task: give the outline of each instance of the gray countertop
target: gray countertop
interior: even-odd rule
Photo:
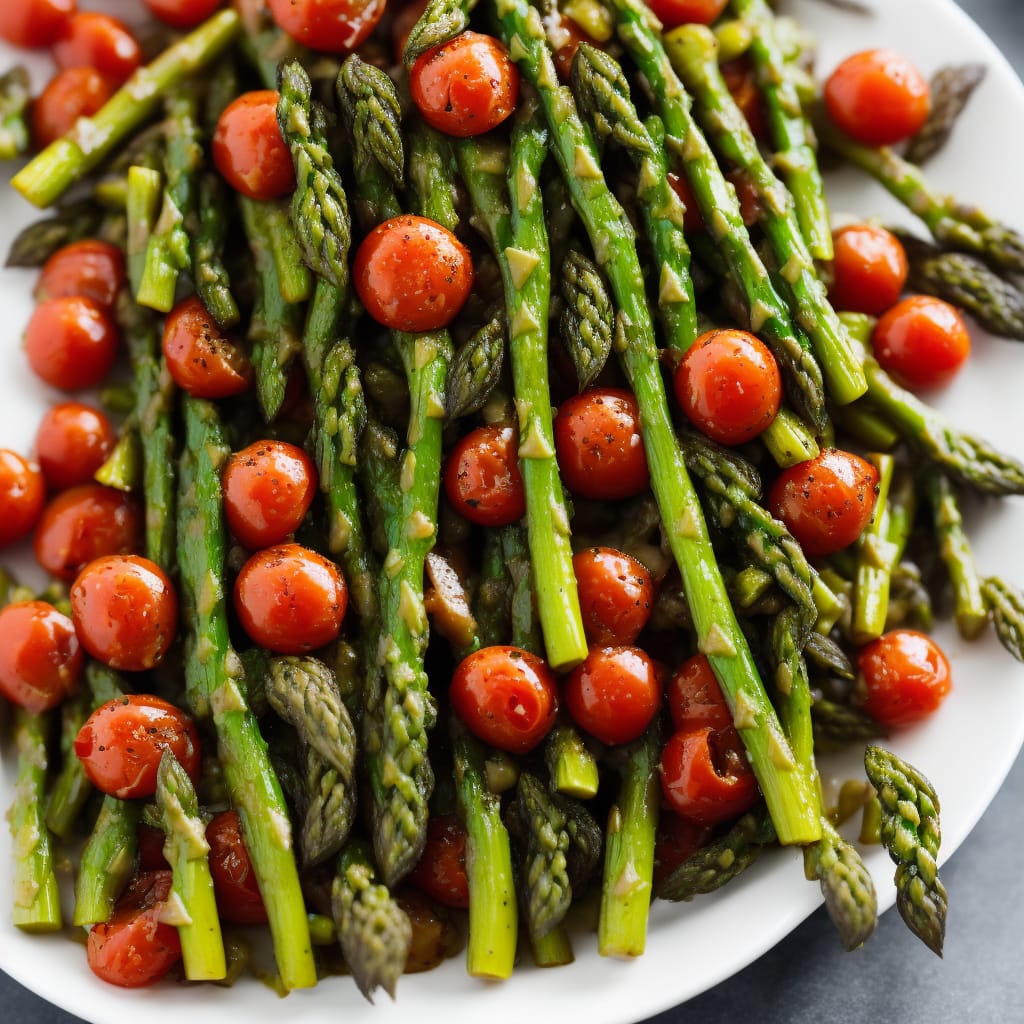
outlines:
[[[853,1024],[999,1022],[1024,1021],[1024,977],[1020,952],[1024,931],[1024,871],[1020,871],[1021,810],[1024,806],[1024,757],[1018,761],[987,813],[942,871],[947,888],[956,895],[948,925],[945,959],[939,960],[911,937],[894,911],[885,914],[867,947],[851,955],[841,952],[832,925],[820,910],[766,955],[729,980],[685,1004],[652,1018],[647,1024],[722,1024],[745,1020],[761,1024]],[[1024,0],[959,0],[960,5],[981,25],[1024,77]],[[35,996],[0,972],[0,1019],[17,1024],[75,1024],[76,1019]]]

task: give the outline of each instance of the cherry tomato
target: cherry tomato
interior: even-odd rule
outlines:
[[[67,244],[52,254],[44,264],[34,295],[36,301],[45,301],[52,298],[81,295],[91,299],[107,311],[112,311],[119,293],[125,282],[125,256],[119,247],[100,239],[88,238]]]
[[[142,64],[141,48],[131,31],[119,20],[107,14],[90,11],[75,13],[67,22],[51,48],[58,68],[91,67],[119,86]]]
[[[712,24],[723,12],[728,0],[651,0],[649,5],[666,30],[688,23]]]
[[[174,28],[185,30],[193,28],[208,18],[224,4],[224,0],[144,0],[146,6],[151,13],[161,21]]]
[[[734,170],[727,173],[727,178],[735,190],[744,224],[749,227],[756,223],[761,216],[760,198],[752,179],[743,172]],[[706,226],[694,193],[686,178],[669,171],[668,182],[680,199],[684,208],[684,231],[691,233],[706,232]]]
[[[35,444],[36,457],[48,485],[55,491],[90,482],[117,442],[117,434],[108,417],[101,411],[83,403],[71,401],[52,405],[43,416],[37,429]]]
[[[834,254],[830,298],[833,305],[840,310],[879,315],[898,301],[907,279],[908,265],[905,250],[897,237],[885,228],[868,224],[853,224],[833,232]]]
[[[466,852],[467,832],[465,827],[455,814],[432,816],[428,821],[426,842],[422,856],[408,876],[408,880],[432,899],[445,906],[460,909],[467,909],[469,905],[469,889],[466,868]]]
[[[576,723],[603,743],[611,745],[630,742],[642,735],[653,718],[660,704],[661,688],[655,662],[640,648],[623,646],[592,648],[586,659],[569,674],[563,685],[563,697],[569,712]]]
[[[42,148],[71,132],[80,118],[90,117],[102,108],[116,91],[117,83],[90,67],[77,67],[60,71],[50,80],[32,106],[31,111],[32,138],[37,147]]]
[[[272,90],[258,90],[244,93],[231,102],[220,115],[212,142],[212,156],[217,169],[232,188],[252,199],[270,199],[282,197],[294,191],[296,182],[290,153],[280,131],[276,114],[278,93]]]
[[[215,815],[207,825],[206,836],[210,847],[209,860],[219,914],[223,920],[238,924],[262,924],[267,922],[267,915],[254,870],[242,834],[240,818],[236,811],[230,810]]]
[[[769,125],[767,109],[751,60],[745,56],[721,63],[721,72],[726,85],[733,100],[743,114],[753,135],[758,139],[766,139],[769,134]]]
[[[353,268],[353,283],[369,315],[386,327],[411,332],[434,330],[448,325],[459,313],[470,293],[474,277],[470,253],[452,233],[432,220],[412,215],[403,215],[381,223],[364,239],[357,252]]]
[[[251,550],[267,547],[282,542],[296,530],[303,520],[316,492],[317,474],[312,460],[300,447],[281,441],[267,440],[253,443],[230,457],[222,476],[225,515],[229,528],[242,545]]]
[[[572,558],[586,637],[591,644],[627,646],[633,643],[649,620],[655,596],[652,576],[645,566],[627,553],[608,547],[592,547],[579,552]]]
[[[654,872],[653,877],[656,887],[675,870],[709,842],[713,835],[713,831],[709,826],[699,825],[672,813],[660,815],[656,837]]]
[[[235,582],[234,604],[243,628],[255,643],[279,654],[303,654],[332,642],[338,635],[346,612],[348,597],[346,582],[335,564],[317,553],[298,544],[290,543],[266,548],[253,555],[243,566]]]
[[[296,40],[312,49],[333,53],[347,53],[353,51],[370,35],[385,10],[385,0],[268,0],[272,16],[277,25]]]
[[[558,704],[555,677],[545,661],[529,652],[513,646],[492,646],[480,649],[467,657],[458,665],[452,678],[449,694],[453,708],[472,733],[492,745],[508,752],[524,754],[535,748],[553,726]]]
[[[948,659],[932,638],[915,630],[897,629],[887,633],[863,647],[858,653],[857,661],[865,693],[863,708],[872,717],[884,725],[897,728],[911,725],[933,714],[952,688],[951,669]]]
[[[600,44],[587,33],[570,17],[562,13],[556,5],[551,5],[549,10],[542,16],[545,33],[552,50],[557,73],[562,82],[569,82],[573,61],[581,43],[585,42],[600,48]]]
[[[13,603],[0,610],[0,694],[32,713],[39,713],[57,706],[76,688],[83,666],[83,654],[71,620],[43,600]]]
[[[126,988],[138,988],[154,984],[166,975],[181,959],[181,947],[177,927],[160,922],[173,882],[172,871],[164,870],[139,873],[130,883],[118,901],[111,919],[90,928],[87,944],[88,963],[92,971],[105,982]]]
[[[43,381],[59,390],[72,391],[88,389],[99,385],[111,371],[117,355],[119,332],[107,313],[91,299],[80,296],[67,296],[51,299],[39,304],[33,313],[26,330],[25,347],[30,366]]]
[[[93,711],[75,738],[74,750],[91,782],[102,792],[122,799],[151,797],[155,792],[159,764],[165,749],[172,752],[193,781],[197,780],[200,766],[200,749],[197,729],[192,719],[183,711],[159,697],[147,694],[130,694],[111,700]]]
[[[248,357],[239,345],[223,333],[197,296],[193,295],[179,302],[170,312],[164,324],[162,348],[168,370],[175,383],[183,390],[194,397],[213,399],[227,398],[242,393],[250,387],[253,379],[253,369]]]
[[[672,676],[668,685],[666,696],[669,712],[676,731],[689,731],[706,727],[716,730],[724,729],[733,724],[733,718],[708,659],[704,654],[698,654],[685,661]]]
[[[76,9],[75,0],[5,0],[0,6],[0,38],[16,46],[28,48],[39,48],[51,45],[60,33]]]
[[[445,492],[454,509],[473,523],[493,527],[512,524],[525,515],[525,491],[518,463],[516,431],[512,427],[494,425],[477,428],[462,438],[452,450],[445,463],[443,473]]]
[[[903,55],[887,49],[874,49],[859,52],[847,58],[831,73],[824,86],[824,99],[829,116],[838,127],[853,139],[871,146],[887,145],[907,139],[917,133],[927,119],[931,108],[929,84],[915,66]]]
[[[72,617],[82,644],[93,657],[118,670],[141,671],[151,669],[162,661],[174,638],[178,611],[177,595],[169,579],[160,567],[148,559],[134,555],[111,555],[91,561],[78,576],[71,588]]]
[[[138,505],[132,497],[120,491],[97,484],[86,484],[68,489],[51,500],[44,510],[34,536],[34,554],[39,565],[50,574],[70,583],[89,562],[106,555],[129,554],[136,550],[141,540],[142,518]]]
[[[140,872],[145,871],[168,870],[170,866],[163,852],[166,836],[162,829],[144,823],[140,823],[137,830],[138,852],[138,868]]]
[[[759,788],[737,730],[731,725],[718,731],[709,726],[674,733],[662,752],[660,777],[663,794],[670,807],[679,815],[698,824],[711,826],[735,817],[749,809],[759,798]]]
[[[686,417],[706,435],[721,444],[732,445],[742,444],[758,436],[773,420],[780,406],[782,389],[781,377],[776,361],[765,344],[749,332],[737,329],[711,330],[697,338],[678,365],[674,378],[675,395]]]
[[[554,422],[554,432],[558,463],[564,481],[570,490],[583,497],[604,500],[622,499],[642,493],[649,486],[649,475],[640,431],[639,410],[634,396],[628,391],[612,388],[592,388],[565,401],[558,409]]]
[[[45,480],[39,466],[8,449],[0,449],[0,508],[4,509],[0,520],[0,547],[11,544],[27,535],[37,524],[42,514],[45,500]]]
[[[809,556],[832,554],[857,540],[871,519],[877,496],[878,472],[872,464],[851,453],[835,448],[822,450],[818,456],[784,470],[774,482],[768,494],[768,505],[773,514],[783,522]]]
[[[925,390],[938,388],[947,385],[961,368],[970,353],[970,334],[957,309],[941,299],[920,295],[906,298],[889,309],[877,322],[872,334],[872,347],[879,364],[900,382],[912,390]]]
[[[519,74],[501,43],[490,35],[467,31],[446,42],[421,54],[410,70],[410,90],[413,101],[426,121],[439,131],[451,136],[468,137],[485,133],[507,119],[516,107],[519,89]]]

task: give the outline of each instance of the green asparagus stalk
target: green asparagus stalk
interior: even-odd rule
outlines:
[[[26,119],[31,99],[31,86],[28,73],[25,67],[17,65],[0,76],[0,160],[10,160],[26,151],[30,142],[30,130]]]
[[[814,458],[820,453],[820,447],[814,434],[804,421],[788,408],[781,406],[772,421],[761,434],[760,438],[778,466],[783,469]]]
[[[241,315],[231,288],[230,278],[224,263],[224,251],[227,233],[226,196],[220,177],[212,171],[200,171],[198,183],[198,217],[197,228],[191,239],[191,265],[196,291],[204,306],[221,328],[228,329],[238,324]]]
[[[476,0],[430,0],[419,19],[410,32],[407,38],[403,55],[403,60],[406,66],[411,66],[421,54],[448,41],[466,30],[469,25],[469,16],[476,4]]]
[[[46,825],[50,832],[58,838],[65,841],[69,839],[79,815],[92,791],[92,786],[86,776],[81,762],[74,752],[74,740],[92,709],[92,702],[88,691],[84,688],[63,702],[60,711],[60,742],[61,766],[48,795],[45,808]]]
[[[566,719],[556,724],[544,741],[544,756],[549,772],[552,787],[556,792],[580,799],[592,799],[598,792],[599,776],[597,760],[574,725]]]
[[[815,745],[818,750],[836,750],[886,736],[886,731],[877,721],[858,708],[824,698],[820,698],[813,703],[811,711]]]
[[[325,861],[339,853],[348,837],[355,819],[356,805],[355,777],[343,773],[323,759],[317,750],[307,745],[303,751],[304,811],[299,840],[304,868],[309,868]]]
[[[12,242],[7,254],[5,267],[40,267],[52,253],[63,246],[79,239],[94,236],[100,224],[103,213],[92,199],[87,197],[58,206],[52,215],[34,222],[19,232]]]
[[[863,644],[880,636],[884,632],[888,606],[888,596],[891,573],[898,561],[902,551],[889,541],[890,525],[890,489],[893,482],[895,463],[891,454],[873,453],[866,457],[878,471],[875,505],[871,520],[858,541],[851,634],[854,643]]]
[[[138,489],[142,474],[142,459],[140,443],[134,423],[130,420],[122,425],[121,433],[115,445],[103,463],[94,473],[93,478],[96,482],[120,491],[128,493]]]
[[[931,108],[926,122],[908,144],[904,154],[905,159],[920,166],[942,149],[950,138],[956,122],[974,91],[984,79],[987,70],[984,64],[970,63],[939,68],[932,76],[929,85]]]
[[[446,393],[446,417],[451,420],[478,412],[484,407],[501,378],[505,363],[506,329],[503,315],[497,314],[478,330],[458,349],[450,365]]]
[[[42,207],[51,205],[74,183],[99,165],[152,114],[164,96],[180,82],[216,59],[237,37],[241,25],[239,15],[233,10],[222,10],[175,43],[150,64],[135,71],[129,79],[94,116],[78,119],[67,135],[49,145],[12,178],[11,185],[33,204]]]
[[[137,830],[142,808],[141,804],[108,795],[104,798],[90,837],[82,851],[76,883],[73,922],[76,926],[88,926],[109,920],[117,900],[135,870],[138,845]]]
[[[559,322],[560,336],[576,369],[579,388],[581,392],[591,385],[604,368],[612,350],[614,326],[614,311],[600,272],[590,259],[576,250],[569,250],[561,266],[561,295],[563,304]]]
[[[1019,661],[1024,662],[1024,594],[999,577],[987,577],[982,584],[982,596],[991,614],[996,634],[1003,646]]]

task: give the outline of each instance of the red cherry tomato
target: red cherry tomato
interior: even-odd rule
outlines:
[[[255,643],[280,654],[303,654],[332,642],[338,635],[346,612],[348,596],[345,580],[334,563],[315,552],[298,544],[290,543],[267,548],[254,554],[243,566],[235,582],[234,604],[243,628]]]
[[[140,873],[133,879],[118,901],[111,919],[90,929],[87,944],[87,955],[90,968],[102,980],[120,987],[137,988],[154,984],[166,975],[181,959],[181,948],[177,927],[159,922],[174,882],[172,872],[164,870]]]
[[[542,17],[545,33],[552,50],[557,73],[562,82],[568,82],[577,50],[582,42],[586,42],[591,45],[600,46],[598,42],[590,36],[570,17],[562,13],[556,5],[551,5],[549,10]]]
[[[224,4],[224,0],[144,0],[147,9],[158,19],[171,27],[183,30],[194,28],[211,16]]]
[[[347,53],[353,51],[370,35],[385,10],[385,0],[269,0],[269,6],[274,20],[280,28],[301,43],[313,49],[333,53]]]
[[[704,654],[698,654],[685,661],[674,674],[668,684],[666,697],[674,728],[678,731],[690,731],[706,727],[716,730],[724,729],[733,724],[733,718],[708,659]]]
[[[470,31],[466,31],[447,42],[425,52],[415,61],[410,72],[410,90],[413,101],[426,121],[439,131],[451,136],[468,137],[485,133],[507,119],[516,107],[519,89],[519,75],[503,45],[492,36]]]
[[[296,182],[291,157],[277,122],[277,91],[259,90],[242,94],[229,104],[220,115],[212,142],[212,156],[217,169],[232,188],[252,199],[270,199],[282,197],[294,191]]]
[[[104,412],[79,402],[69,401],[51,406],[44,415],[37,429],[35,444],[36,457],[48,484],[55,491],[90,482],[117,442],[117,433]]]
[[[964,321],[955,307],[940,299],[928,296],[911,296],[891,307],[877,322],[872,334],[872,347],[879,364],[905,386],[913,390],[927,390],[942,387],[949,383],[965,362],[970,352],[970,336]]]
[[[759,435],[774,419],[781,401],[781,377],[776,361],[765,344],[748,332],[737,329],[712,330],[697,338],[678,365],[674,379],[676,397],[687,418],[706,435],[722,444],[735,445],[744,443]]]
[[[524,754],[535,748],[553,726],[558,703],[555,677],[545,661],[529,652],[513,646],[492,646],[479,649],[458,664],[452,679],[449,694],[453,708],[472,733],[499,749]]]
[[[456,511],[474,523],[493,527],[512,524],[525,515],[525,491],[518,463],[516,431],[512,428],[494,425],[477,428],[462,438],[451,451],[444,465],[443,478],[446,496]]]
[[[29,322],[25,337],[25,349],[31,369],[47,384],[64,391],[76,391],[92,388],[103,382],[113,367],[117,355],[119,332],[107,313],[91,299],[79,296],[68,296],[48,300],[37,306]]]
[[[674,813],[660,815],[656,837],[654,872],[653,878],[656,886],[709,842],[713,835],[713,830],[709,826],[699,825]]]
[[[163,853],[166,836],[162,829],[142,823],[137,828],[138,852],[138,868],[140,872],[147,871],[167,870],[171,867]]]
[[[0,38],[16,46],[28,48],[39,48],[51,45],[60,33],[76,9],[75,0],[6,0],[0,6]]]
[[[729,0],[651,0],[649,6],[667,30],[689,23],[712,24],[722,13]]]
[[[197,296],[193,295],[183,300],[172,309],[165,322],[162,345],[165,361],[172,378],[180,388],[195,397],[210,399],[226,398],[242,393],[252,385],[253,371],[249,358],[237,343],[223,333]]]
[[[87,484],[68,489],[52,499],[45,509],[36,530],[33,542],[35,557],[40,566],[50,574],[70,583],[88,563],[104,555],[129,554],[138,549],[142,534],[142,517],[137,503],[130,495],[98,484]]]
[[[571,716],[582,728],[602,742],[609,745],[628,743],[642,735],[653,718],[660,704],[661,690],[658,671],[654,662],[645,652],[635,647],[603,647],[591,649],[586,659],[570,673],[563,683],[563,698]]]
[[[145,557],[131,555],[113,555],[96,559],[83,569],[71,587],[72,616],[82,644],[93,657],[118,670],[141,671],[151,669],[162,661],[174,638],[178,612],[177,595],[169,579],[160,567]]]
[[[470,293],[474,277],[470,253],[452,233],[432,220],[412,215],[403,215],[381,223],[364,239],[357,252],[353,268],[353,283],[366,310],[375,320],[389,328],[412,332],[432,330],[447,326],[459,313]]]
[[[655,596],[652,576],[645,566],[627,553],[608,547],[592,547],[579,552],[572,558],[585,632],[589,643],[601,646],[613,645],[628,646],[634,642],[649,620]]]
[[[120,248],[100,239],[89,238],[70,243],[60,248],[49,257],[43,267],[34,295],[36,301],[45,301],[52,298],[81,295],[89,298],[108,311],[112,311],[119,293],[125,282],[125,267],[124,254]]]
[[[408,876],[408,880],[433,900],[445,906],[466,910],[469,905],[469,889],[466,868],[466,852],[467,832],[465,827],[456,815],[432,816],[428,821],[426,842],[422,856]]]
[[[929,85],[917,68],[903,55],[887,49],[873,49],[857,53],[845,59],[830,75],[824,86],[824,98],[828,113],[834,123],[853,139],[871,146],[888,145],[911,137],[923,126],[931,109]]]
[[[743,114],[753,135],[758,139],[766,139],[769,134],[769,123],[767,109],[750,57],[744,56],[722,63],[721,68],[722,76],[733,100]]]
[[[225,515],[229,528],[242,545],[251,550],[267,547],[282,542],[292,534],[302,522],[316,492],[317,474],[313,462],[301,448],[282,441],[266,440],[253,443],[230,457],[222,477]]]
[[[0,520],[0,547],[6,546],[26,536],[37,524],[42,514],[45,500],[45,481],[39,466],[8,449],[0,449],[0,508],[4,509]]]
[[[119,20],[107,14],[90,11],[75,13],[67,22],[51,48],[58,68],[91,67],[119,86],[142,64],[141,48],[131,31]]]
[[[851,453],[837,449],[824,449],[818,456],[784,470],[772,485],[768,497],[768,505],[773,514],[783,522],[809,556],[831,555],[857,540],[871,519],[877,496],[878,471],[871,463]]]
[[[858,654],[857,661],[865,692],[862,708],[882,725],[898,728],[911,725],[933,714],[952,689],[951,669],[948,659],[932,638],[915,630],[897,629],[887,633],[863,647]]]
[[[758,785],[737,730],[731,725],[718,731],[709,727],[677,732],[670,738],[662,753],[660,775],[663,794],[669,805],[677,814],[698,824],[711,826],[738,816],[751,807],[759,797]]]
[[[193,720],[183,711],[159,697],[147,694],[130,694],[107,702],[92,712],[74,740],[74,750],[91,782],[102,792],[122,799],[151,797],[156,791],[158,765],[165,750],[170,750],[193,780],[199,778],[200,750],[197,730]]]
[[[207,826],[206,835],[210,847],[209,860],[219,914],[223,920],[242,925],[267,923],[267,915],[251,860],[244,842],[239,815],[233,809],[215,815]]]
[[[83,654],[71,620],[48,603],[41,601],[27,601],[9,605],[0,611],[0,694],[32,713],[39,713],[57,706],[76,688],[83,666]]]
[[[584,497],[600,500],[617,500],[642,493],[649,486],[649,475],[640,431],[639,410],[634,396],[628,391],[612,388],[592,388],[561,403],[554,421],[554,434],[559,467],[564,481],[570,490]]]
[[[879,315],[898,301],[907,279],[908,267],[906,254],[900,240],[885,228],[866,224],[857,224],[842,228],[833,233],[834,249],[833,278],[829,297],[836,309]]]
[[[31,112],[32,137],[36,146],[42,148],[71,132],[79,118],[89,117],[98,112],[116,91],[117,83],[103,75],[92,67],[77,67],[60,71],[51,79],[33,105]]]
[[[757,222],[761,215],[760,198],[752,179],[747,175],[739,171],[730,171],[726,176],[733,186],[739,203],[741,216],[745,225],[751,226]],[[690,233],[705,232],[706,226],[694,193],[686,178],[669,171],[668,182],[679,197],[684,207],[684,230]]]

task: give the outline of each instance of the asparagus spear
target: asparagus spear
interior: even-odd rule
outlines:
[[[76,883],[73,922],[76,926],[87,926],[109,920],[117,899],[135,870],[138,844],[137,831],[143,805],[137,802],[124,800],[108,795],[103,800],[91,835],[82,851]]]
[[[544,741],[544,756],[549,772],[552,788],[555,792],[582,799],[591,799],[597,794],[599,781],[597,760],[589,749],[576,727],[567,719],[556,724]]]
[[[451,420],[479,412],[484,406],[500,380],[505,362],[506,330],[503,315],[497,314],[458,349],[450,365],[446,391],[446,417]]]
[[[925,124],[909,142],[904,153],[905,159],[914,164],[922,165],[943,148],[951,135],[957,119],[975,90],[984,79],[987,68],[983,65],[970,63],[939,68],[930,79],[930,94],[931,108]]]
[[[430,0],[419,19],[408,35],[403,56],[404,63],[408,67],[424,52],[446,42],[467,29],[469,25],[469,16],[476,4],[476,0]]]
[[[25,152],[29,148],[30,134],[26,118],[31,100],[31,87],[28,73],[25,67],[17,65],[5,72],[0,78],[0,160],[9,160]]]
[[[539,15],[525,0],[509,0],[500,11],[501,32],[523,75],[537,90],[550,128],[554,154],[616,297],[621,338],[629,339],[620,358],[638,402],[644,426],[645,449],[653,489],[694,617],[699,647],[707,654],[733,712],[742,707],[743,738],[781,839],[787,843],[812,841],[821,833],[810,786],[795,765],[731,607],[681,449],[673,429],[638,258],[626,229],[625,215],[601,174],[594,142],[579,117],[568,89],[559,86]]]
[[[52,253],[63,246],[79,239],[94,236],[104,214],[89,197],[59,205],[52,215],[34,222],[21,230],[11,243],[6,259],[5,267],[40,267]]]
[[[92,791],[91,784],[85,775],[82,763],[74,753],[74,740],[92,710],[90,696],[87,690],[83,688],[63,702],[60,709],[60,743],[61,767],[49,791],[45,807],[45,817],[47,828],[58,838],[65,841],[69,839],[77,819]]]
[[[321,863],[338,854],[346,842],[355,819],[356,803],[355,780],[324,760],[312,746],[305,746],[303,751],[304,811],[299,840],[304,867],[311,867]]]
[[[886,730],[876,721],[857,707],[819,697],[812,706],[811,712],[816,750],[834,750],[886,736]]]
[[[982,584],[982,595],[986,605],[991,613],[996,634],[1003,646],[1019,661],[1024,662],[1024,594],[999,577],[987,577]]]
[[[893,481],[895,463],[891,454],[873,453],[866,457],[878,470],[875,504],[871,520],[857,543],[857,562],[854,580],[854,600],[850,630],[854,643],[863,644],[881,635],[885,627],[891,573],[903,551],[889,542],[890,522],[890,488]]]
[[[191,236],[191,265],[196,291],[204,306],[222,328],[227,329],[238,324],[241,314],[231,289],[230,277],[224,263],[224,252],[227,231],[226,198],[222,182],[217,173],[203,169],[198,177],[198,220],[195,231]]]
[[[614,323],[614,311],[600,272],[590,259],[576,250],[569,250],[561,266],[561,295],[563,303],[559,324],[561,338],[575,366],[580,392],[589,387],[604,368],[612,350]]]

